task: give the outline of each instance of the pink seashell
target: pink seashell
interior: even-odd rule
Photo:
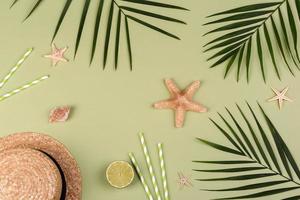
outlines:
[[[63,122],[67,121],[67,120],[69,117],[70,112],[71,108],[68,106],[64,106],[60,107],[56,107],[52,110],[51,111],[49,117],[49,121],[50,123]]]

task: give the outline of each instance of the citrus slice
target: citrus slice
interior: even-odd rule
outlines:
[[[124,188],[131,184],[134,178],[134,172],[133,168],[128,162],[122,161],[114,161],[116,162],[112,162],[108,167],[106,171],[106,177],[110,185],[117,188]]]

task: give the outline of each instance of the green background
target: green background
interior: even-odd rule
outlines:
[[[97,2],[93,0],[78,53],[74,61],[73,56],[75,39],[84,0],[74,2],[55,41],[58,47],[69,46],[66,56],[71,61],[52,68],[50,61],[41,56],[51,52],[51,39],[64,1],[45,1],[29,20],[22,22],[32,5],[32,1],[21,1],[13,9],[9,9],[10,1],[0,1],[0,25],[1,29],[0,46],[0,75],[3,77],[29,47],[35,47],[34,52],[1,92],[7,91],[43,75],[50,74],[50,79],[0,103],[0,137],[16,132],[31,131],[49,134],[62,142],[68,147],[79,163],[83,179],[83,200],[103,199],[107,200],[146,199],[144,192],[138,181],[126,189],[118,190],[109,186],[105,179],[105,170],[108,164],[115,160],[128,160],[128,152],[134,152],[142,165],[142,170],[147,172],[140,146],[137,133],[144,131],[157,170],[158,168],[156,143],[163,142],[165,146],[165,154],[170,191],[172,199],[208,199],[222,196],[222,192],[218,194],[198,190],[202,188],[217,188],[221,183],[207,183],[194,181],[194,179],[209,177],[204,173],[194,173],[192,169],[208,168],[209,166],[193,164],[192,160],[200,160],[224,158],[224,154],[198,143],[195,138],[199,137],[226,144],[225,139],[208,120],[209,116],[219,121],[217,111],[224,113],[225,105],[235,110],[235,102],[240,103],[245,108],[244,100],[249,101],[257,111],[256,100],[260,102],[277,126],[298,161],[300,156],[299,135],[300,89],[299,71],[293,78],[285,69],[282,81],[278,81],[272,69],[268,71],[268,83],[264,84],[258,70],[257,59],[252,62],[255,69],[251,71],[251,83],[247,84],[244,77],[238,84],[235,80],[235,73],[231,73],[228,79],[223,79],[224,67],[209,69],[208,54],[203,53],[202,45],[209,41],[213,36],[201,37],[209,28],[201,26],[206,22],[205,16],[223,9],[258,1],[248,0],[240,1],[200,0],[172,0],[172,4],[186,7],[192,11],[181,11],[154,9],[187,22],[187,25],[176,24],[154,20],[155,24],[177,34],[182,39],[178,41],[167,37],[133,22],[129,24],[131,31],[134,67],[133,72],[129,70],[124,34],[121,38],[121,51],[118,71],[113,70],[113,48],[111,48],[106,71],[102,71],[102,46],[98,47],[94,62],[89,66],[90,48]],[[209,108],[209,113],[187,113],[185,128],[175,129],[173,112],[169,110],[154,110],[151,105],[155,102],[170,97],[163,83],[163,78],[173,78],[182,89],[194,80],[201,80],[202,84],[194,99],[202,103]],[[68,104],[73,107],[71,118],[65,123],[48,124],[48,115],[52,107]],[[285,104],[284,109],[280,111],[275,103],[266,103],[267,99],[273,96],[270,86],[280,89],[289,86],[288,96],[295,102]],[[194,186],[180,190],[177,183],[177,172],[182,172],[193,179]],[[263,199],[275,199],[271,196]],[[104,27],[100,33],[104,35]],[[108,13],[104,13],[105,19]]]

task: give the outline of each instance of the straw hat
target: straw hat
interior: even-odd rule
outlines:
[[[81,177],[79,169],[75,160],[63,144],[48,136],[41,134],[28,132],[26,133],[19,133],[0,138],[0,200],[18,200],[22,199],[31,200],[81,200]]]

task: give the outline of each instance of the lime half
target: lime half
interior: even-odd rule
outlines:
[[[108,167],[106,171],[106,177],[110,185],[116,188],[124,188],[131,184],[134,178],[134,172],[133,168],[128,162],[122,161],[114,161],[116,162],[112,162]]]

